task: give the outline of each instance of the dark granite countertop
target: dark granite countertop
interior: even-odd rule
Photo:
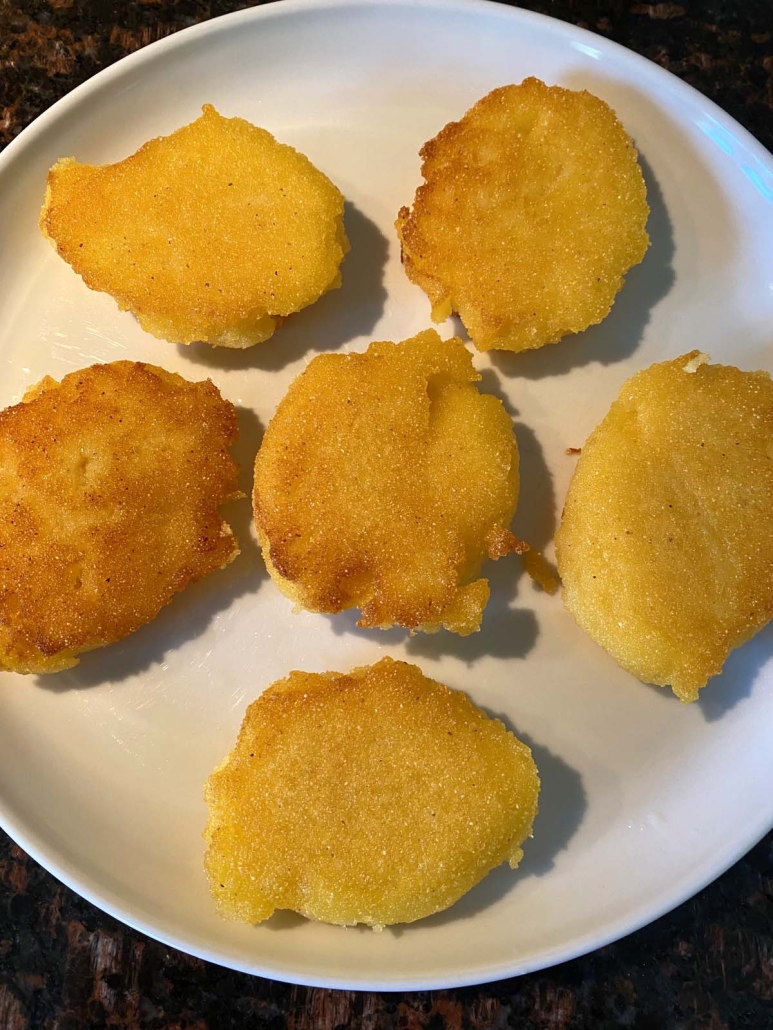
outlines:
[[[548,971],[475,988],[410,994],[363,994],[293,987],[228,971],[176,952],[123,926],[67,890],[0,833],[0,1030],[81,1030],[106,1027],[208,1030],[221,1027],[290,1028],[304,1030],[364,1027],[373,1030],[453,1030],[516,1027],[526,1030],[630,1029],[635,1030],[766,1030],[773,1027],[773,833],[719,880],[671,914],[618,943]],[[773,149],[773,4],[768,0],[703,0],[681,3],[635,3],[628,0],[557,0],[520,5],[583,25],[638,51],[697,87],[745,125],[767,147]],[[0,144],[5,144],[53,102],[106,65],[180,28],[247,5],[229,0],[0,0]]]

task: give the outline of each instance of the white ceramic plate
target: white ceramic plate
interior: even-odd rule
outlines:
[[[546,966],[616,939],[667,911],[723,871],[773,825],[773,635],[766,631],[734,655],[698,704],[684,708],[668,693],[636,683],[578,629],[560,603],[531,587],[514,559],[490,566],[493,594],[481,634],[467,639],[356,631],[353,618],[296,614],[267,578],[249,536],[249,503],[232,509],[245,552],[234,565],[180,596],[155,622],[121,644],[86,656],[76,670],[40,680],[0,675],[0,810],[3,827],[54,874],[102,908],[164,942],[224,965],[285,980],[350,988],[409,989],[480,982]],[[491,88],[532,75],[570,87],[586,87],[610,101],[640,148],[650,191],[652,247],[601,326],[538,353],[476,359],[487,387],[505,395],[516,415],[522,458],[522,496],[515,531],[547,550],[574,463],[565,448],[581,444],[632,371],[695,347],[745,368],[773,368],[773,180],[770,157],[744,130],[700,95],[654,65],[607,41],[557,21],[497,5],[457,2],[286,2],[208,22],[148,48],[93,78],[43,115],[0,157],[0,404],[10,404],[42,376],[122,357],[158,362],[192,379],[209,376],[244,413],[239,455],[247,478],[260,433],[290,382],[317,350],[363,348],[371,338],[402,339],[429,325],[428,302],[403,276],[392,222],[419,182],[419,146]],[[341,930],[282,915],[257,928],[222,922],[210,901],[202,869],[203,781],[232,744],[246,704],[289,669],[346,670],[386,654],[403,657],[499,714],[532,746],[544,781],[540,813],[520,870],[499,869],[447,913],[392,931]],[[203,102],[252,120],[303,151],[337,183],[348,199],[352,253],[344,268],[344,287],[294,319],[269,342],[241,354],[167,345],[148,336],[105,295],[91,292],[43,240],[36,225],[47,169],[61,155],[99,162],[122,158],[144,141],[195,119]]]

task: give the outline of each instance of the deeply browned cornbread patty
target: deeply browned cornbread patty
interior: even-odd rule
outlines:
[[[122,360],[73,372],[58,383],[47,377],[21,403],[0,412],[0,668],[25,673],[54,672],[77,664],[77,654],[118,641],[155,617],[180,589],[230,562],[240,552],[230,528],[219,515],[219,506],[238,495],[237,470],[227,448],[237,437],[236,412],[210,381],[193,383],[154,366]]]
[[[301,606],[313,611],[335,613],[351,607],[362,610],[361,627],[397,626],[433,631],[442,626],[463,635],[478,629],[489,592],[487,580],[477,578],[483,560],[525,548],[508,530],[518,497],[518,454],[511,421],[498,398],[478,392],[471,356],[458,338],[443,342],[432,329],[402,343],[374,342],[366,352],[317,356],[291,386],[270,423],[255,464],[254,516],[268,569],[280,588]]]
[[[585,91],[572,91],[531,79],[493,90],[472,107],[460,121],[450,123],[421,149],[423,184],[417,189],[413,208],[402,207],[396,222],[406,274],[429,295],[435,322],[457,311],[477,348],[519,351],[549,344],[601,321],[608,313],[630,267],[640,262],[648,246],[646,189],[632,141],[607,103]]]
[[[242,349],[269,338],[283,318],[313,303],[328,290],[340,285],[339,266],[349,246],[343,226],[343,198],[337,187],[303,155],[242,118],[224,118],[208,104],[200,118],[165,137],[154,138],[122,162],[101,166],[82,164],[70,157],[59,161],[49,173],[45,205],[40,218],[41,230],[90,288],[112,294],[122,310],[131,309],[144,329],[156,336],[177,343],[203,342]]]
[[[223,915],[248,922],[263,921],[277,909],[292,909],[312,919],[344,925],[362,923],[377,927],[416,920],[449,907],[501,862],[518,865],[537,810],[539,779],[530,750],[465,696],[425,677],[417,667],[385,658],[375,665],[356,669],[348,675],[294,672],[268,689],[247,710],[235,748],[206,784],[209,815],[205,865],[214,899]]]
[[[556,543],[565,604],[580,625],[626,669],[643,681],[670,687],[682,701],[693,701],[709,678],[719,673],[730,651],[754,635],[773,615],[773,383],[767,372],[745,372],[731,366],[711,365],[697,350],[676,359],[651,366],[626,382],[609,412],[584,445],[569,490]]]

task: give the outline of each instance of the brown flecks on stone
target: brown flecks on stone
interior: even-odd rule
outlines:
[[[4,984],[0,983],[0,1027],[4,1030],[27,1030],[29,1022],[21,1002],[11,991],[9,987]]]
[[[5,860],[0,860],[0,884],[13,895],[26,892],[28,884],[28,875],[27,868],[28,858],[21,850],[14,845],[11,849],[10,857]]]
[[[659,3],[655,4],[634,4],[630,9],[632,14],[645,15],[656,20],[668,20],[685,16],[686,10],[684,6],[680,4],[668,3]]]

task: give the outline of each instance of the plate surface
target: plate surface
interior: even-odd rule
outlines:
[[[732,656],[699,703],[684,708],[669,693],[637,683],[579,630],[560,602],[531,587],[515,559],[488,566],[494,592],[480,634],[466,639],[357,631],[354,617],[296,614],[266,576],[250,533],[247,501],[230,509],[245,552],[235,564],[181,595],[154,623],[111,649],[91,653],[73,671],[38,680],[0,674],[0,822],[49,870],[96,904],[152,936],[217,963],[285,980],[350,988],[409,989],[480,982],[554,964],[624,935],[674,906],[723,871],[773,825],[773,632],[764,632]],[[651,63],[582,30],[516,9],[464,2],[286,2],[213,20],[148,48],[91,79],[36,121],[0,156],[0,405],[17,402],[31,383],[98,361],[128,358],[157,362],[192,379],[210,377],[240,409],[243,434],[236,453],[248,478],[260,433],[292,379],[318,350],[361,349],[373,338],[403,339],[429,325],[429,303],[402,273],[392,222],[419,182],[419,146],[489,89],[533,75],[572,88],[588,88],[612,104],[640,148],[650,195],[652,245],[603,325],[541,352],[476,358],[486,388],[505,396],[515,417],[522,456],[521,503],[513,529],[547,552],[574,463],[565,448],[580,445],[632,371],[696,347],[740,367],[773,369],[773,161],[757,142],[709,101]],[[388,654],[407,659],[499,715],[532,746],[543,778],[542,808],[520,870],[498,869],[449,912],[394,931],[341,930],[282,915],[257,928],[221,922],[210,901],[202,869],[203,781],[232,745],[246,704],[289,669],[346,670]],[[64,154],[95,163],[121,159],[147,139],[195,119],[204,102],[249,119],[305,152],[344,191],[352,246],[341,289],[290,321],[267,343],[241,353],[175,347],[149,337],[104,294],[92,293],[43,240],[36,225],[48,167]]]

